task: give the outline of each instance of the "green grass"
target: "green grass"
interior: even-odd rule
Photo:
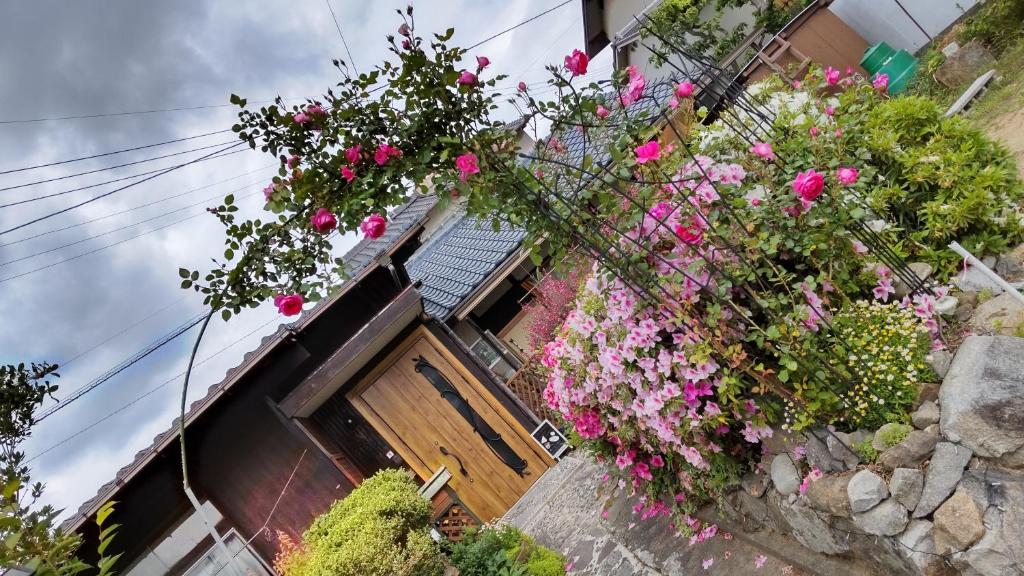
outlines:
[[[1024,104],[1024,82],[1021,78],[1020,71],[1024,65],[1024,40],[1021,40],[1007,48],[997,60],[996,69],[1001,78],[989,84],[989,88],[966,112],[966,117],[979,124],[983,125],[988,123],[994,118],[1004,113],[1021,108]]]

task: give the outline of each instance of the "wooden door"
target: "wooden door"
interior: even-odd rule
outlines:
[[[395,352],[349,394],[350,401],[397,451],[422,479],[427,480],[443,465],[453,474],[449,484],[468,509],[483,521],[488,522],[504,514],[553,462],[530,437],[528,433],[466,369],[427,330],[419,330],[399,346]],[[524,475],[519,475],[499,458],[459,411],[435,389],[425,375],[414,370],[416,357],[422,357],[437,369],[478,414],[527,465]]]

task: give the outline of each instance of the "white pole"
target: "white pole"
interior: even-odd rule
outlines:
[[[970,253],[957,242],[952,242],[948,245],[951,249],[963,257],[966,261],[979,270],[1007,292],[1012,295],[1024,305],[1024,295]]]
[[[197,512],[207,528],[209,533],[213,538],[215,542],[215,547],[223,553],[225,562],[230,574],[240,575],[244,573],[236,565],[234,561],[234,557],[223,538],[216,529],[215,525],[210,520],[198,499],[190,487],[186,487],[185,491],[196,512]]]

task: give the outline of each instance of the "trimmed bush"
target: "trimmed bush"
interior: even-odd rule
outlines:
[[[461,576],[492,576],[496,574],[521,574],[529,576],[564,576],[566,572],[564,567],[565,559],[555,551],[536,544],[531,538],[512,526],[503,526],[499,528],[488,527],[480,530],[467,531],[462,541],[450,545],[449,558],[452,565],[459,569]]]
[[[392,469],[380,472],[365,482],[345,498],[334,503],[329,511],[317,518],[303,536],[303,544],[278,557],[275,567],[287,576],[441,576],[444,567],[440,550],[428,533],[431,511],[429,502],[418,495],[415,483],[402,470]]]

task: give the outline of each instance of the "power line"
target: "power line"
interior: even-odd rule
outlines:
[[[170,227],[194,218],[203,214],[203,212],[197,213],[158,227],[112,243],[94,249],[77,255],[14,275],[2,278],[0,278],[0,284],[60,265],[104,250],[112,247],[117,246],[138,238]]]
[[[87,156],[57,161],[31,166],[0,171],[0,175],[2,175],[75,162],[103,157],[113,155],[177,143],[232,131],[229,129],[218,131],[151,144],[129,148]]]
[[[328,7],[337,30],[352,66],[353,69],[358,76],[358,70],[353,57],[346,40],[343,34],[332,6],[330,0],[324,0]]]
[[[72,174],[42,180],[4,187],[0,187],[0,192],[28,187],[77,177],[139,164],[209,149],[221,146],[235,142],[234,140],[214,144],[166,154],[134,161]]]
[[[95,222],[144,208],[197,192],[227,182],[273,167],[280,166],[277,162],[222,180],[191,189],[181,193],[145,203],[66,226],[45,231],[0,245],[0,249],[6,247],[51,234],[75,228]],[[134,175],[137,177],[146,173]]]
[[[174,382],[184,375],[184,371],[159,384],[97,420],[80,429],[28,459],[26,463],[31,462],[56,449],[106,421]],[[265,323],[197,362],[197,366],[205,363],[246,339],[279,319],[275,316]]]
[[[0,236],[50,218],[70,211],[113,194],[138,185],[145,182],[178,169],[206,160],[210,159],[221,153],[244,144],[243,142],[238,142],[214,152],[178,165],[172,166],[162,171],[138,181],[134,182],[70,206],[33,219],[0,232]]]
[[[54,121],[84,119],[136,115],[141,115],[170,112],[199,110],[232,107],[237,106],[234,104],[220,104],[216,105],[208,105],[141,110],[109,113],[99,113],[79,115],[73,115],[24,119],[0,120],[0,125],[34,123]],[[251,103],[256,104],[276,102],[276,99],[267,100],[253,101]]]
[[[36,419],[37,423],[68,406],[113,377],[146,357],[188,331],[206,318],[208,312],[204,312],[182,324],[172,331],[120,363],[92,381],[76,390],[69,396],[62,401],[42,411]]]
[[[530,18],[512,26],[480,41],[464,49],[466,50],[471,50],[507,33],[520,27],[562,7],[571,3],[574,0],[566,0],[561,3]]]
[[[187,295],[183,295],[161,307],[117,332],[81,351],[66,361],[58,363],[62,371],[71,363],[132,329],[184,300]]]
[[[220,197],[222,196],[219,194],[205,200],[170,211],[139,221],[128,224],[97,234],[90,236],[52,248],[21,257],[1,262],[0,267],[19,262],[50,253],[88,241],[115,233],[122,230],[143,224],[196,206]],[[204,213],[200,212],[174,222],[179,223]],[[224,194],[230,194],[248,188],[249,184],[231,191]],[[250,194],[245,195],[240,198],[247,198],[259,193],[255,192]],[[148,232],[164,229],[162,227]],[[141,234],[134,237],[133,238],[141,237]]]

